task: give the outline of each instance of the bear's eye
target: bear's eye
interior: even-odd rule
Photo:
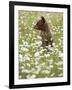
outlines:
[[[42,24],[42,22],[40,21],[36,24],[39,26],[43,25]]]

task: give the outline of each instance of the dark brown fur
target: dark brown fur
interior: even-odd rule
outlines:
[[[47,22],[43,16],[41,16],[41,19],[37,21],[36,26],[35,24],[34,28],[41,31],[40,35],[42,38],[42,46],[44,47],[49,45],[54,46],[52,45],[53,41],[52,38],[52,34],[49,27]]]

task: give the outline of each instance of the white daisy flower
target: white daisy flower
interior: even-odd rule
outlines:
[[[28,52],[29,50],[29,49],[24,47],[21,49],[25,52]]]
[[[27,55],[25,55],[24,58],[24,60],[30,60],[30,57]]]
[[[37,52],[33,55],[36,57],[37,57],[41,54],[38,52]]]
[[[35,75],[33,75],[29,78],[32,79],[33,79],[37,76]]]

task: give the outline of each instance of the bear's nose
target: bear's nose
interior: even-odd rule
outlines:
[[[38,29],[37,24],[38,23],[34,22],[33,21],[32,26],[34,29]]]

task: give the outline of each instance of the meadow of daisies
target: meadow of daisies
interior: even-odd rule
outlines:
[[[63,13],[56,13],[52,12],[54,13],[47,12],[49,13],[45,12],[27,12],[22,10],[18,12],[18,15],[19,19],[18,17],[19,31],[19,43],[18,47],[19,59],[19,79],[28,79],[41,78],[62,77],[63,75]],[[43,48],[42,46],[41,48],[41,46],[42,41],[41,43],[40,31],[39,30],[35,30],[33,27],[37,21],[42,16],[46,17],[45,18],[48,22],[50,28],[53,34],[53,41],[54,39],[53,47],[49,46],[45,48],[48,48],[48,50]]]

